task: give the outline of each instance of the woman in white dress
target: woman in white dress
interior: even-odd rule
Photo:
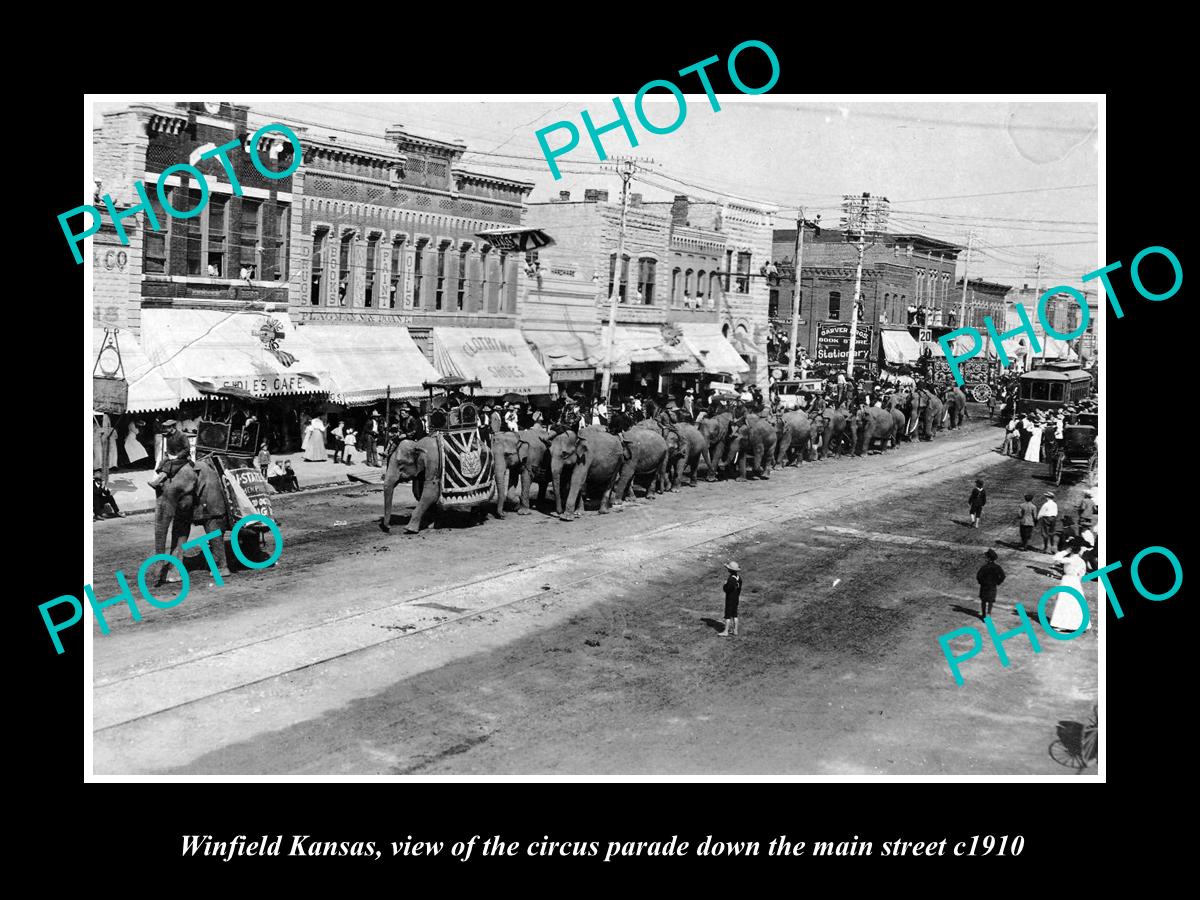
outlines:
[[[134,464],[150,456],[138,439],[138,429],[134,421],[130,421],[128,428],[127,435],[124,442],[124,449],[130,464]]]
[[[317,416],[310,421],[305,431],[303,444],[304,450],[303,460],[308,461],[327,461],[327,456],[325,442],[325,427],[322,418]]]
[[[1041,461],[1040,456],[1042,432],[1043,428],[1039,421],[1039,424],[1035,424],[1031,430],[1031,435],[1024,458],[1025,461],[1037,463]]]
[[[1055,594],[1055,603],[1050,621],[1051,628],[1069,633],[1078,630],[1083,622],[1083,611],[1076,597],[1066,591]],[[1056,554],[1054,558],[1063,562],[1063,575],[1060,586],[1073,588],[1086,598],[1081,578],[1086,574],[1086,564],[1080,555],[1080,541],[1077,539],[1072,541],[1067,549]],[[1087,629],[1091,627],[1091,618],[1089,613]]]

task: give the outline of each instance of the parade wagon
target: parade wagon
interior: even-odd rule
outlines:
[[[434,390],[446,391],[446,403],[442,408],[433,410],[429,417],[429,432],[437,441],[441,451],[441,490],[437,505],[441,508],[480,508],[494,501],[496,494],[494,463],[490,446],[481,437],[478,406],[474,403],[474,391],[482,385],[479,381],[448,376],[436,382],[426,382],[422,385],[429,393],[430,407],[434,402]],[[471,400],[458,401],[453,398],[464,389],[470,390]]]
[[[1056,484],[1061,484],[1065,473],[1069,471],[1080,473],[1086,472],[1090,480],[1095,483],[1098,465],[1098,448],[1096,443],[1097,431],[1094,427],[1087,425],[1066,425],[1063,429],[1063,439],[1053,444],[1049,462],[1052,478]]]

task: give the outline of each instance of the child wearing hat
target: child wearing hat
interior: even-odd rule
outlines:
[[[724,630],[717,636],[736,636],[738,632],[738,609],[742,584],[739,564],[735,561],[731,561],[724,567],[729,574],[723,588],[725,596],[724,621]]]
[[[1053,492],[1048,491],[1043,494],[1045,501],[1038,510],[1037,520],[1041,528],[1044,553],[1053,553],[1058,513],[1058,509]]]
[[[994,549],[989,548],[985,554],[987,560],[977,573],[977,580],[980,586],[979,593],[981,605],[981,621],[991,615],[993,605],[996,598],[998,586],[1004,581],[1006,576],[1003,570],[996,561],[998,556]]]
[[[971,519],[972,527],[978,528],[983,508],[986,503],[986,492],[984,488],[984,483],[982,479],[976,479],[975,484],[969,499],[969,510]]]

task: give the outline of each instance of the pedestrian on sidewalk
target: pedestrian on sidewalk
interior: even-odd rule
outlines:
[[[366,442],[366,464],[373,467],[379,467],[378,448],[380,441],[380,425],[379,421],[381,416],[378,410],[374,410],[364,425],[364,431]]]
[[[331,429],[329,433],[334,443],[334,448],[333,463],[337,464],[342,461],[345,451],[346,446],[345,437],[345,426],[343,421],[339,421],[336,426]]]
[[[1053,553],[1058,513],[1058,508],[1054,498],[1054,493],[1048,491],[1043,494],[1045,501],[1038,510],[1037,519],[1040,526],[1043,543],[1043,553]]]
[[[739,564],[735,561],[731,561],[724,566],[729,575],[724,585],[725,602],[724,613],[724,630],[717,636],[738,636],[738,610],[742,585],[742,580]]]
[[[271,459],[267,442],[263,441],[258,452],[256,460],[264,477],[267,477],[269,468],[271,464]]]
[[[969,503],[969,508],[972,527],[978,528],[983,509],[986,502],[986,492],[984,488],[984,483],[982,479],[976,479],[974,488],[970,496]]]
[[[353,462],[357,449],[357,433],[353,428],[348,426],[344,431],[343,450],[343,460],[346,466],[350,466]]]
[[[1029,541],[1032,536],[1038,513],[1037,507],[1033,503],[1033,493],[1026,493],[1024,497],[1024,502],[1020,505],[1018,513],[1021,544],[1020,550],[1029,550]]]
[[[996,561],[998,556],[995,550],[989,548],[985,554],[987,561],[979,570],[977,574],[977,580],[980,586],[979,591],[981,606],[981,620],[985,620],[991,615],[994,602],[997,595],[997,588],[1004,581],[1006,576],[1004,571]]]
[[[305,428],[303,443],[304,450],[303,459],[309,462],[323,462],[328,460],[325,437],[325,423],[318,415],[310,421]]]
[[[1011,456],[1016,454],[1018,450],[1020,442],[1018,422],[1017,418],[1013,417],[1007,425],[1004,439],[1001,449],[1002,454],[1006,456]]]
[[[1076,596],[1066,591],[1058,591],[1049,626],[1058,631],[1069,633],[1077,631],[1083,626],[1085,612]],[[1086,598],[1082,578],[1087,573],[1087,566],[1080,553],[1081,541],[1077,539],[1070,544],[1067,549],[1055,554],[1055,558],[1063,563],[1063,575],[1059,586],[1072,588]],[[1090,613],[1088,613],[1087,629],[1090,629],[1091,621]]]

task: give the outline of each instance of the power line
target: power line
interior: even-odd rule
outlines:
[[[953,199],[963,199],[992,196],[1002,196],[1007,195],[1091,188],[1098,187],[1096,183],[1091,184],[1024,189],[961,195],[953,195],[938,197],[897,200],[896,203],[905,203],[928,202]]]

